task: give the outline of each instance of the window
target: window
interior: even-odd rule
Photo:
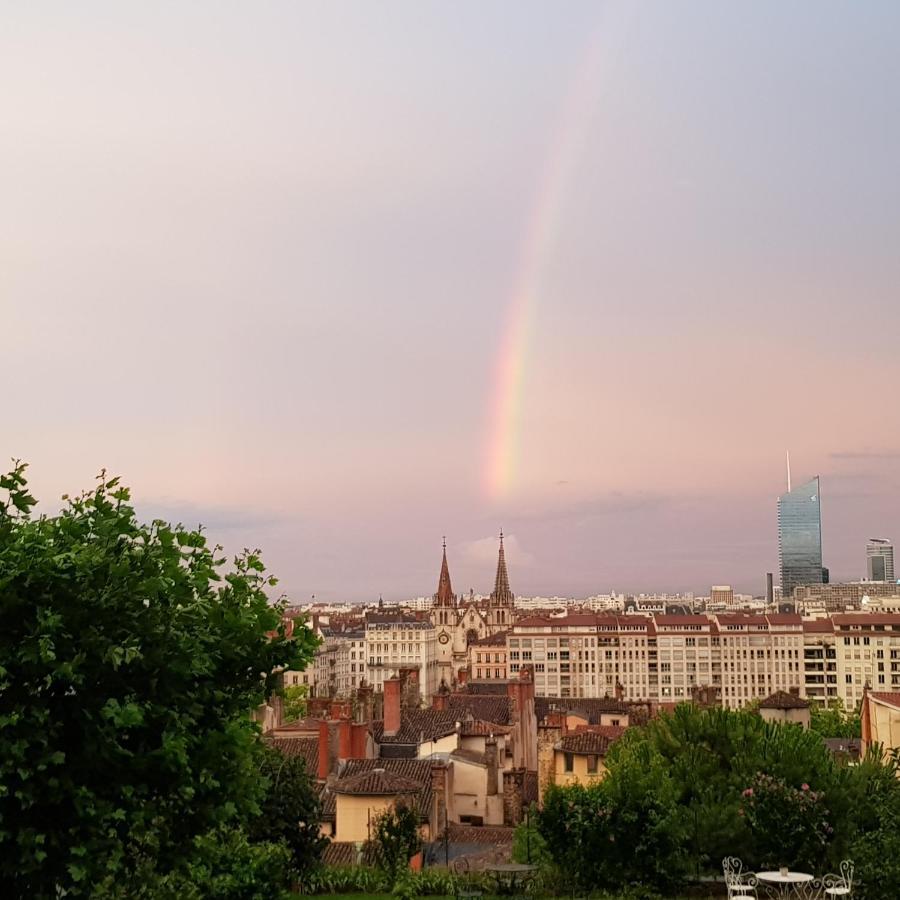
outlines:
[[[570,773],[574,771],[574,757],[572,753],[564,753],[564,772]]]
[[[596,774],[598,770],[598,759],[597,755],[588,755],[587,764],[587,770],[588,774]]]

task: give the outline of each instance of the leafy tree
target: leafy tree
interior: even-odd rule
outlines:
[[[419,831],[419,817],[414,805],[400,799],[391,807],[375,818],[372,829],[372,835],[367,852],[378,868],[386,873],[392,884],[396,884],[408,867],[409,861],[422,847]]]
[[[290,849],[295,873],[300,876],[318,862],[328,840],[320,835],[321,808],[317,792],[308,774],[302,757],[289,757],[272,748],[266,748],[262,761],[262,770],[267,782],[266,793],[260,807],[260,812],[250,824],[249,833],[252,840],[262,842],[282,842]]]
[[[266,590],[273,586],[256,551],[243,551],[228,568],[219,547],[210,547],[201,531],[157,520],[145,525],[137,520],[127,488],[102,474],[95,489],[69,499],[59,515],[31,515],[35,500],[28,492],[23,464],[0,478],[0,819],[0,895],[11,897],[85,896],[110,878],[126,884],[149,859],[160,874],[178,871],[209,832],[229,822],[240,823],[257,814],[266,786],[258,766],[259,735],[248,714],[274,689],[279,669],[302,669],[314,654],[315,636],[302,627],[288,641],[281,626],[281,609],[267,600]]]
[[[284,688],[282,693],[283,701],[283,709],[284,721],[289,722],[304,718],[307,714],[309,691],[309,685],[292,685]]]
[[[825,706],[814,704],[810,707],[810,730],[825,738],[861,738],[861,724],[859,712],[845,709],[843,702],[840,698],[834,698]]]

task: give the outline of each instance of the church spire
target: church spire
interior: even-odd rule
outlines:
[[[434,599],[434,605],[443,606],[454,606],[456,599],[452,589],[446,550],[446,537],[443,540],[443,552],[442,563],[439,578],[438,589]]]
[[[510,589],[509,581],[505,557],[503,533],[501,529],[497,570],[495,580],[494,590],[491,596],[491,605],[498,606],[503,606],[512,605],[514,597]]]

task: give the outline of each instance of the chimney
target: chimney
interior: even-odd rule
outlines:
[[[338,722],[338,760],[343,761],[352,757],[352,729],[351,720],[347,717],[343,717]]]
[[[371,722],[373,718],[373,688],[364,681],[357,690],[357,711],[360,722],[365,723]]]
[[[389,735],[396,735],[400,728],[401,716],[401,697],[402,683],[399,678],[391,678],[384,681],[384,734]]]
[[[446,700],[446,693],[439,691],[432,695],[432,709],[439,711],[444,711],[447,705]]]
[[[327,780],[330,770],[330,762],[329,758],[330,752],[329,728],[327,722],[323,720],[319,722],[318,749],[318,770],[317,774],[318,780],[324,781]]]
[[[368,733],[369,729],[368,724],[364,723],[352,724],[351,743],[352,758],[356,759],[367,758],[368,754]]]
[[[487,768],[487,786],[486,795],[491,796],[498,794],[498,749],[497,742],[492,733],[485,741],[485,760]]]
[[[463,686],[467,683],[468,673],[467,669],[460,669],[457,675],[457,683],[459,686]]]
[[[448,824],[447,799],[447,781],[448,767],[443,761],[433,761],[431,768],[431,776],[433,808],[430,812],[434,820],[429,822],[432,835],[436,835]]]

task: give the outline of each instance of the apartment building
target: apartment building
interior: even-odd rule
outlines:
[[[368,680],[376,692],[382,692],[385,680],[399,677],[401,671],[416,670],[420,695],[427,702],[436,691],[440,683],[436,631],[430,620],[417,618],[414,614],[403,611],[392,612],[383,611],[366,614],[364,658]]]
[[[900,614],[866,613],[838,614],[817,619],[803,619],[799,615],[734,613],[640,616],[579,613],[558,618],[529,617],[516,622],[506,637],[509,678],[515,678],[525,667],[533,669],[536,695],[578,698],[613,696],[656,703],[677,703],[699,695],[733,709],[782,691],[821,702],[839,698],[850,708],[860,702],[865,684],[876,690],[900,690]]]
[[[478,681],[487,680],[504,680],[508,678],[506,638],[508,633],[504,631],[471,641],[468,646],[468,669],[471,679]]]

